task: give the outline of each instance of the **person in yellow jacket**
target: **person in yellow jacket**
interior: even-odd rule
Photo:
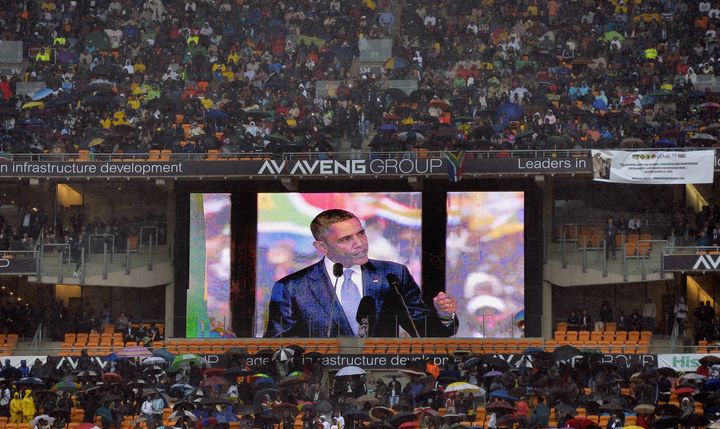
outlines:
[[[20,397],[18,392],[15,392],[9,406],[10,408],[10,423],[22,423],[23,414],[22,411],[22,401]]]
[[[36,409],[34,401],[31,395],[31,390],[27,389],[22,400],[22,413],[23,423],[30,423],[35,416],[36,412]]]

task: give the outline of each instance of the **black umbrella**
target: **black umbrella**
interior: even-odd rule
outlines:
[[[667,377],[676,377],[678,376],[677,372],[673,369],[668,367],[663,367],[657,369],[658,374],[663,375]]]
[[[330,402],[326,400],[322,400],[317,403],[314,407],[316,411],[322,414],[329,413],[334,409],[333,404]]]
[[[173,411],[175,411],[179,409],[189,410],[193,410],[197,407],[191,402],[183,400],[176,403],[173,407]]]
[[[703,415],[692,414],[686,417],[680,418],[680,423],[687,427],[702,427],[706,426],[711,423],[708,418]]]
[[[400,412],[409,411],[413,411],[414,407],[406,402],[402,401],[399,402],[392,406],[392,410],[393,409]]]
[[[574,347],[568,345],[564,345],[557,348],[552,352],[553,358],[556,361],[563,361],[568,360],[583,353],[580,350]]]
[[[355,420],[370,420],[370,416],[367,411],[362,410],[354,409],[356,410],[351,410],[343,415],[343,417],[346,421]]]
[[[370,417],[378,421],[383,421],[393,416],[396,413],[392,409],[382,406],[375,406],[370,411]]]
[[[479,357],[472,357],[463,362],[462,367],[463,370],[468,370],[473,368],[484,361]]]
[[[493,356],[489,356],[485,358],[484,357],[483,361],[488,367],[492,367],[499,370],[503,370],[510,369],[511,367],[510,363],[502,359]]]
[[[720,363],[720,356],[710,355],[709,355],[699,359],[699,361],[702,365],[709,366]]]
[[[442,417],[444,422],[449,425],[450,425],[461,422],[465,420],[466,420],[467,416],[463,414],[447,414]]]

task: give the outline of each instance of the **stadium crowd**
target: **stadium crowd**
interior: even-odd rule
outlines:
[[[477,0],[463,2],[419,0],[405,3],[393,26],[380,16],[393,5],[390,1],[290,0],[273,3],[259,1],[153,0],[22,0],[0,10],[1,40],[23,42],[27,63],[21,74],[1,77],[2,149],[7,152],[74,152],[83,148],[95,152],[142,153],[155,148],[190,153],[218,149],[221,153],[315,151],[326,152],[349,146],[379,150],[438,149],[487,149],[714,146],[720,104],[716,103],[717,9],[708,2],[628,0],[606,1],[525,0],[521,1]],[[359,41],[392,36],[394,57],[377,73],[354,74],[352,68]],[[44,81],[48,88],[23,98],[16,95],[18,81]],[[417,79],[419,89],[409,94],[388,87],[388,79]],[[315,97],[318,80],[341,81],[333,97]]]
[[[137,346],[126,348],[103,359],[92,359],[84,351],[73,366],[68,360],[22,361],[17,369],[7,360],[0,370],[0,414],[13,423],[25,423],[34,428],[64,427],[69,421],[101,424],[105,428],[173,426],[187,428],[270,427],[323,429],[365,426],[373,428],[422,428],[517,427],[524,428],[565,427],[580,429],[597,427],[618,428],[635,424],[643,428],[706,426],[718,417],[718,365],[720,358],[712,355],[702,359],[696,372],[680,374],[669,368],[647,368],[636,362],[620,365],[602,361],[602,356],[563,345],[550,353],[531,349],[513,364],[493,356],[469,356],[458,353],[441,367],[430,361],[415,361],[409,366],[369,374],[364,369],[353,365],[332,373],[324,370],[320,354],[306,353],[299,345],[259,352],[249,366],[245,349],[231,348],[212,367],[200,355],[172,355],[165,349],[153,350]]]

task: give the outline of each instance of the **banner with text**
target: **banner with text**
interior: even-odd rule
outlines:
[[[303,358],[307,361],[319,362],[326,370],[336,370],[348,366],[358,366],[367,370],[395,370],[411,366],[412,362],[423,361],[431,361],[440,366],[455,360],[455,356],[446,354],[325,354],[319,358]],[[639,366],[646,368],[657,368],[657,359],[655,354],[606,354],[599,358],[602,363],[611,363],[621,368],[628,368]],[[511,366],[519,367],[533,361],[533,355],[519,353],[517,354],[489,354],[476,356],[495,357],[508,362]],[[265,355],[247,356],[246,363],[255,369],[274,364],[273,356]],[[79,361],[78,357],[56,357],[48,357],[55,368],[59,368],[64,365],[69,365],[71,369],[76,370]],[[227,367],[227,355],[202,355],[211,367]],[[107,358],[103,357],[93,357],[93,365],[97,365],[101,368],[108,366]],[[576,355],[565,362],[573,367],[585,357],[581,355]]]
[[[657,357],[658,363],[657,367],[660,368],[666,367],[671,368],[679,372],[695,372],[700,365],[699,360],[709,354],[659,354]]]
[[[627,151],[605,150],[591,150],[593,177],[596,181],[619,183],[656,184],[689,184],[712,183],[714,174],[715,150],[685,151]]]
[[[720,271],[720,254],[673,254],[671,255],[663,255],[663,263],[665,271],[688,272]]]
[[[349,179],[356,177],[402,177],[406,176],[447,177],[449,171],[458,170],[446,157],[438,158],[371,158],[365,159],[303,159],[287,160],[283,159],[231,160],[179,160],[150,162],[145,160],[129,161],[96,160],[79,162],[67,161],[39,161],[0,159],[0,178],[147,178],[185,178],[189,177],[228,178],[262,178],[273,179],[278,177],[327,178]],[[590,157],[570,158],[539,157],[535,158],[475,158],[468,154],[464,158],[462,170],[457,178],[500,174],[523,175],[554,173],[560,174],[591,173]]]

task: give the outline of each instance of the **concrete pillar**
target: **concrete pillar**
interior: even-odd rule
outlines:
[[[542,309],[543,318],[542,323],[542,332],[543,338],[547,340],[553,338],[554,328],[553,330],[552,296],[552,284],[547,281],[543,281],[543,291],[542,298],[543,296]]]
[[[174,282],[168,283],[165,288],[165,319],[164,317],[165,325],[165,337],[169,338],[174,336]]]

